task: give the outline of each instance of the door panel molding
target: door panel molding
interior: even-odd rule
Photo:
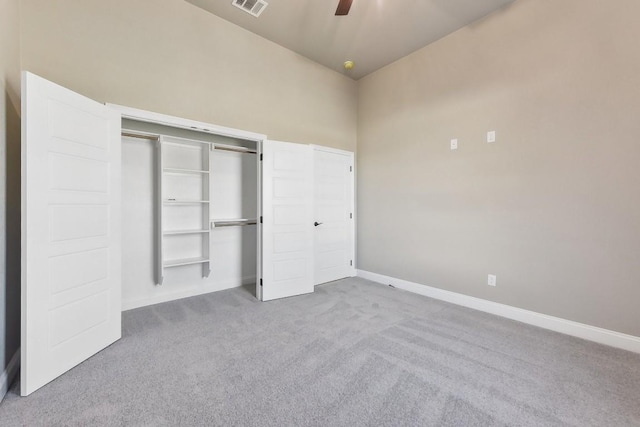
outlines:
[[[262,151],[262,204],[261,246],[262,260],[261,264],[262,280],[260,299],[265,301],[313,292],[313,231],[312,176],[311,172],[312,154],[311,146],[285,142],[268,140],[263,142]]]
[[[121,253],[120,148],[121,116],[106,106],[30,73],[22,72],[22,176],[21,377],[21,395],[28,395],[120,338],[121,334]]]
[[[314,234],[314,284],[316,285],[346,277],[356,276],[356,211],[355,196],[356,192],[355,167],[355,154],[349,151],[316,145],[312,145],[314,159],[313,163],[314,187],[314,222],[323,224],[316,227]],[[324,182],[318,182],[322,179],[318,170],[319,155],[329,159],[334,155],[337,162],[333,165],[327,165]],[[339,198],[344,198],[344,203],[339,203]],[[333,201],[326,201],[326,197],[333,198]],[[342,173],[342,182],[339,178]],[[341,191],[345,192],[340,196]]]

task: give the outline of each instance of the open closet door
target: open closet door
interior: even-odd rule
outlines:
[[[262,151],[263,155],[262,168],[262,286],[262,300],[265,301],[313,292],[313,225],[312,150],[310,146],[306,145],[274,141],[264,141]]]
[[[25,71],[22,77],[22,193],[21,395],[28,395],[120,338],[121,334],[120,165],[120,115],[103,105]]]

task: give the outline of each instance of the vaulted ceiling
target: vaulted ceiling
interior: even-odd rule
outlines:
[[[257,18],[232,5],[232,0],[185,0],[190,3],[326,66],[354,78],[358,79],[503,7],[515,0],[354,0],[348,16],[334,16],[339,0],[266,0],[269,4],[262,14]],[[344,70],[343,63],[348,60],[354,61],[356,65],[351,71]]]

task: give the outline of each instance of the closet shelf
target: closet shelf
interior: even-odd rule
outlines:
[[[173,267],[189,265],[205,263],[209,262],[209,258],[198,257],[196,258],[190,258],[182,259],[168,260],[163,262],[163,267]]]
[[[211,230],[201,229],[197,229],[193,230],[174,230],[164,231],[163,234],[166,235],[181,235],[196,234],[200,234],[209,233],[210,231]]]
[[[209,174],[208,170],[183,169],[177,168],[164,168],[162,173],[173,175],[190,175]]]

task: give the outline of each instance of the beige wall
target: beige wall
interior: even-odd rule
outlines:
[[[5,370],[9,362],[19,348],[20,326],[19,310],[20,306],[20,279],[19,275],[20,197],[19,173],[20,151],[20,127],[19,36],[19,0],[0,0],[0,91],[2,95],[0,99],[0,377]]]
[[[54,2],[22,0],[22,67],[96,99],[268,134],[271,138],[327,145],[353,151],[358,140],[359,268],[640,336],[640,317],[636,306],[640,296],[640,193],[635,190],[640,154],[640,41],[640,28],[636,22],[640,7],[636,0],[522,0],[355,83],[338,74],[180,0],[158,0],[153,8],[143,1],[58,0]],[[498,141],[490,146],[483,141],[486,130],[497,129]],[[496,289],[485,285],[488,272],[499,276]],[[453,153],[448,147],[450,138],[459,138],[461,147]]]
[[[640,3],[636,0],[519,0],[509,7],[455,33],[359,81],[358,154],[359,268],[630,334],[640,336],[640,174]],[[487,130],[497,130],[498,141],[491,145],[483,141]],[[486,286],[488,273],[497,274],[497,288]],[[448,149],[451,138],[459,138],[459,150]]]
[[[54,1],[22,0],[22,67],[26,69],[94,99],[266,134],[271,138],[304,143],[313,143],[354,150],[356,142],[356,82],[181,0],[134,1],[126,0],[58,0]]]

